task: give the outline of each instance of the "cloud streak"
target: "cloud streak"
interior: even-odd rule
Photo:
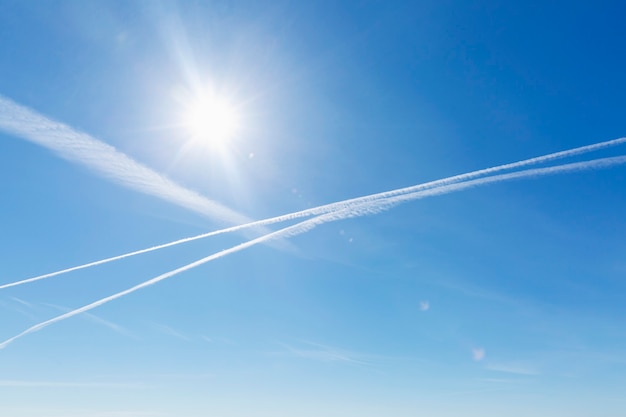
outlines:
[[[137,339],[137,337],[135,336],[125,328],[117,324],[90,313],[85,313],[84,318],[93,322],[104,326],[118,333],[132,338]],[[62,306],[54,304],[46,303],[42,303],[42,305],[48,307],[65,312],[71,311],[72,309]]]
[[[525,178],[531,178],[562,173],[604,168],[626,163],[626,156],[619,156],[542,168],[530,169],[471,180],[460,183],[441,186],[437,188],[420,191],[404,195],[369,201],[356,206],[349,206],[344,209],[318,216],[267,234],[213,254],[181,267],[165,273],[127,289],[56,317],[37,324],[14,336],[0,343],[0,349],[4,348],[14,341],[29,334],[40,330],[50,325],[90,310],[134,292],[216,259],[232,254],[260,243],[276,239],[293,237],[311,230],[319,225],[329,222],[378,213],[403,202],[437,195],[441,195],[492,183]]]
[[[403,201],[402,195],[409,199],[421,191],[476,179],[507,170],[515,169],[535,164],[539,164],[603,149],[626,143],[626,137],[616,139],[527,159],[516,162],[470,172],[412,186],[341,201],[283,215],[242,224],[194,236],[108,258],[33,277],[1,285],[0,290],[49,278],[71,272],[166,248],[177,245],[222,234],[238,231],[254,227],[259,227],[316,215],[320,215],[348,208],[361,207],[365,204],[372,203],[378,200],[395,201],[391,198],[400,197],[399,201]]]
[[[509,363],[491,362],[486,365],[486,369],[493,371],[512,374],[530,376],[539,375],[540,371],[535,367],[526,363],[513,362]]]
[[[84,166],[101,176],[133,190],[160,198],[213,219],[232,224],[238,224],[251,221],[248,218],[224,206],[178,184],[129,157],[112,146],[100,141],[89,135],[74,129],[67,125],[50,119],[26,107],[20,105],[7,98],[0,95],[0,129],[11,134],[51,150],[64,159]]]
[[[0,387],[21,388],[117,388],[121,389],[138,388],[145,388],[146,386],[142,384],[122,383],[90,382],[73,382],[51,381],[23,380],[14,380],[0,379]]]
[[[283,353],[291,355],[295,357],[307,359],[324,362],[338,362],[363,365],[368,365],[368,363],[357,358],[357,356],[363,356],[350,352],[319,344],[317,343],[305,342],[307,346],[306,348],[300,347],[295,347],[284,343],[280,343],[281,346],[287,350]]]

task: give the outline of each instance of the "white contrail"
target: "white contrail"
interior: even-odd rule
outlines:
[[[265,241],[278,238],[284,238],[310,230],[318,224],[325,222],[322,215],[259,237],[221,251],[174,270],[168,272],[137,285],[89,304],[33,326],[23,332],[0,343],[0,349],[4,348],[14,341],[26,335],[40,330],[52,324],[90,310],[143,288],[150,286],[165,279],[213,260],[241,250]]]
[[[208,256],[199,260],[163,274],[127,289],[43,322],[37,324],[14,336],[0,343],[0,349],[4,348],[14,341],[29,334],[40,330],[50,325],[90,310],[143,288],[147,287],[213,260],[239,251],[265,241],[280,238],[288,238],[308,231],[320,224],[358,216],[377,213],[402,202],[448,193],[491,183],[524,178],[529,178],[553,174],[603,168],[626,163],[626,156],[618,156],[543,168],[538,168],[498,175],[442,186],[432,189],[376,200],[322,215],[256,238]]]
[[[233,224],[251,221],[250,219],[224,206],[182,186],[132,159],[112,146],[102,142],[85,133],[76,130],[67,125],[50,119],[26,107],[20,105],[7,98],[0,95],[0,129],[19,137],[52,150],[64,159],[81,164],[102,176],[134,190],[157,197],[217,220]]]
[[[372,214],[376,214],[389,209],[401,203],[433,196],[440,195],[488,184],[525,178],[529,178],[564,173],[606,168],[626,163],[626,155],[620,156],[602,158],[579,162],[559,165],[550,167],[529,169],[508,173],[490,176],[451,184],[425,190],[376,200],[329,214],[325,218],[329,221],[342,220],[349,217],[358,217]],[[347,215],[341,213],[348,213]]]
[[[323,214],[383,198],[387,198],[404,194],[409,194],[423,190],[480,177],[498,172],[556,160],[619,145],[626,142],[626,137],[571,149],[498,166],[474,171],[412,186],[341,201],[262,220],[250,222],[190,237],[108,258],[33,277],[1,285],[0,290],[6,288],[25,284],[71,272],[119,260],[196,240],[253,227],[259,227],[309,216]]]

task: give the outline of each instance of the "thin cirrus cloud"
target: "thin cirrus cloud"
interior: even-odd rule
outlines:
[[[0,379],[0,387],[25,388],[117,388],[121,389],[138,388],[145,388],[146,385],[137,383],[99,382],[75,382],[55,381],[23,380]]]
[[[37,276],[0,285],[0,289],[21,285],[79,270],[158,250],[177,245],[226,233],[233,232],[254,227],[260,227],[309,216],[325,214],[343,209],[357,207],[367,207],[367,203],[374,203],[378,201],[394,201],[390,198],[398,197],[400,202],[404,198],[413,199],[412,195],[418,197],[421,191],[481,178],[487,175],[493,175],[499,172],[552,161],[620,145],[626,142],[626,137],[615,139],[536,157],[453,176],[408,187],[393,190],[345,200],[271,218],[250,222],[218,230],[123,254]],[[596,166],[585,166],[586,162],[583,162],[580,169],[592,169]],[[524,173],[523,176],[531,176]]]
[[[84,166],[101,176],[133,190],[157,197],[215,220],[233,224],[239,224],[250,220],[241,214],[180,185],[131,158],[113,147],[67,125],[50,119],[1,95],[0,96],[0,129],[6,132],[51,150],[61,157]]]
[[[90,313],[85,313],[84,318],[95,323],[106,327],[118,333],[132,338],[137,339],[138,338],[134,335],[127,329],[117,324]],[[48,303],[42,303],[43,306],[49,307],[59,311],[68,312],[72,310],[70,308],[54,304]]]
[[[10,299],[23,306],[30,308],[32,307],[32,304],[28,302],[17,297],[12,296]]]
[[[486,365],[486,369],[492,371],[505,373],[518,375],[531,376],[540,374],[538,368],[530,364],[523,362],[490,362]]]
[[[32,313],[32,305],[16,297],[11,297],[4,299],[0,299],[0,308],[16,312],[25,317],[35,322],[41,319]]]
[[[165,324],[151,323],[151,327],[156,331],[164,335],[172,337],[180,340],[187,341],[191,341],[191,338],[185,335],[172,327]]]
[[[316,343],[308,342],[303,342],[306,346],[297,347],[283,343],[279,344],[286,350],[280,353],[300,358],[324,362],[337,362],[362,365],[367,365],[368,363],[362,360],[363,355],[347,351]]]
[[[626,156],[618,156],[560,165],[544,168],[529,169],[451,184],[403,195],[370,201],[354,206],[349,206],[343,209],[321,215],[258,237],[213,254],[181,267],[167,272],[144,282],[61,315],[34,325],[20,333],[0,343],[1,350],[16,340],[53,324],[93,309],[114,300],[214,260],[267,241],[292,237],[309,231],[321,224],[350,218],[378,213],[404,202],[432,196],[440,195],[488,184],[524,178],[534,178],[549,175],[595,169],[600,169],[626,163]],[[484,356],[484,350],[481,357],[479,351],[475,351],[474,356],[475,360],[482,360]]]

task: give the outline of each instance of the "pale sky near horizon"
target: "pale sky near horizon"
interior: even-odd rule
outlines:
[[[235,225],[626,136],[624,120],[625,7],[617,2],[574,2],[565,7],[541,2],[383,1],[74,1],[28,2],[0,0],[0,215],[0,285]],[[407,202],[379,213],[327,223],[288,239],[246,248],[27,335],[0,349],[0,415],[9,417],[278,416],[518,416],[617,417],[626,414],[626,332],[623,325],[626,308],[626,166],[619,166],[497,183]],[[219,235],[0,291],[0,343],[35,325],[260,235],[298,222],[294,220],[260,229]],[[546,165],[626,155],[625,144]]]

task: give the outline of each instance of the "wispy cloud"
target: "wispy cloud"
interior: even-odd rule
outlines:
[[[421,309],[419,310],[424,312],[429,310],[430,309],[430,305],[429,301],[420,301],[420,305],[419,308]]]
[[[199,335],[200,339],[208,343],[213,344],[219,344],[233,346],[238,346],[238,343],[229,338],[225,337],[209,337],[205,335]]]
[[[350,218],[378,213],[404,202],[458,191],[492,183],[524,178],[529,178],[568,172],[574,172],[589,169],[598,169],[626,163],[626,156],[620,156],[575,163],[566,164],[545,168],[530,169],[447,185],[399,196],[366,202],[360,205],[346,207],[340,210],[324,214],[248,241],[205,257],[189,264],[165,273],[132,287],[41,323],[37,324],[14,336],[0,343],[0,350],[17,339],[55,323],[90,310],[109,302],[214,260],[267,241],[292,237],[309,231],[321,224]]]
[[[138,410],[114,410],[104,411],[100,409],[97,410],[88,408],[56,408],[48,406],[43,407],[31,406],[22,406],[18,407],[9,407],[11,408],[2,407],[2,411],[11,416],[31,416],[33,415],[51,417],[82,417],[86,416],[91,417],[152,417],[167,416],[161,412]],[[171,414],[166,415],[171,417]]]
[[[163,416],[164,414],[159,412],[149,411],[123,410],[125,411],[100,411],[94,412],[92,411],[87,414],[80,414],[83,415],[88,415],[91,417],[154,417]]]
[[[524,379],[516,378],[478,378],[477,381],[479,382],[483,382],[501,385],[504,384],[518,384],[525,381]]]
[[[335,212],[350,212],[346,217],[362,216],[381,212],[403,202],[461,190],[491,183],[516,179],[569,172],[580,170],[604,168],[626,162],[623,157],[606,158],[540,169],[519,171],[508,174],[494,175],[495,173],[572,156],[626,143],[626,137],[612,140],[554,153],[449,177],[408,187],[341,201],[283,215],[233,226],[151,247],[41,275],[34,277],[0,285],[0,289],[16,286],[103,264],[197,240],[254,227],[260,227],[305,217],[314,216]],[[484,178],[485,174],[493,176]]]
[[[22,305],[23,306],[30,308],[32,307],[32,304],[17,297],[10,297],[12,300]]]
[[[84,166],[103,177],[134,190],[157,197],[217,220],[236,224],[249,222],[248,218],[222,205],[180,185],[131,158],[113,147],[67,125],[50,119],[26,107],[20,105],[7,98],[0,95],[0,129],[16,136],[52,150],[61,157]]]
[[[35,321],[40,319],[33,313],[32,304],[16,297],[9,297],[2,300],[0,300],[0,307],[12,311],[16,312],[30,319]]]
[[[540,371],[534,366],[530,364],[522,362],[493,362],[491,361],[485,364],[486,369],[493,371],[512,374],[529,376],[534,375],[539,375]]]
[[[163,324],[151,323],[151,327],[160,333],[178,339],[190,342],[191,338],[178,331],[170,326]]]
[[[98,382],[62,381],[23,380],[4,379],[0,379],[0,387],[25,388],[117,388],[121,389],[140,388],[148,388],[145,384],[138,383]]]
[[[283,343],[279,343],[285,350],[279,353],[281,354],[318,361],[325,362],[339,362],[362,365],[366,365],[369,363],[363,360],[365,355],[360,354],[312,342],[302,342],[301,346],[297,347]]]
[[[469,297],[482,299],[504,304],[513,305],[519,304],[519,301],[506,295],[483,289],[472,285],[472,284],[449,281],[437,280],[435,284],[446,289],[461,293],[463,295]]]
[[[135,339],[138,338],[125,328],[115,323],[111,322],[91,313],[85,313],[84,318],[93,322],[104,326],[120,334],[131,337]],[[42,305],[48,307],[61,311],[68,312],[73,310],[67,307],[54,304],[46,303],[42,303]]]
[[[215,378],[217,374],[211,373],[156,373],[154,374],[141,374],[140,378],[143,380],[149,380],[152,382],[157,382],[166,384],[171,383],[175,381],[194,381],[210,379]],[[137,377],[125,377],[128,379],[139,378]]]

